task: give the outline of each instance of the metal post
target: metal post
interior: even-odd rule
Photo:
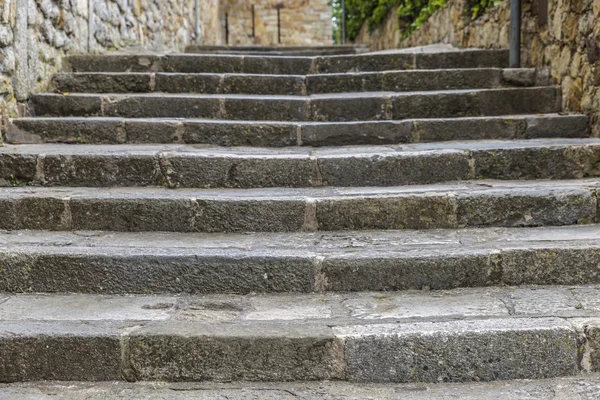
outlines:
[[[342,44],[346,44],[346,9],[345,0],[341,0],[342,8]]]
[[[280,7],[278,7],[277,10],[277,20],[278,38],[278,44],[281,44],[281,30],[280,13]]]
[[[229,32],[228,17],[228,13],[225,13],[225,41],[226,45],[229,45]]]
[[[199,43],[199,0],[195,0],[195,45],[197,46]]]
[[[509,61],[509,66],[512,68],[519,68],[521,64],[520,56],[521,38],[521,0],[510,0],[510,6],[511,10],[510,15],[510,38]]]
[[[252,18],[252,36],[254,39],[255,35],[255,5],[253,5],[251,6]]]

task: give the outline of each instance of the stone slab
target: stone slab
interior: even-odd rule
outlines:
[[[574,114],[570,115],[547,114],[539,115],[452,118],[448,119],[427,119],[395,121],[326,122],[292,122],[177,119],[129,119],[96,117],[88,118],[21,118],[12,120],[5,141],[13,144],[36,143],[88,143],[92,144],[143,143],[178,143],[232,146],[258,146],[281,147],[299,144],[309,146],[374,145],[462,140],[569,138],[580,138],[590,136],[587,116]]]
[[[108,72],[86,73],[58,73],[53,77],[52,86],[55,91],[63,92],[98,93],[156,92],[173,93],[250,94],[302,95],[309,94],[346,92],[438,90],[490,88],[508,86],[533,86],[535,82],[535,71],[531,69],[507,70],[496,68],[481,68],[476,69],[420,70],[372,72],[333,74],[294,75],[244,74],[176,73],[143,73],[139,72],[119,73]],[[520,79],[507,79],[508,71],[512,76],[516,76]]]
[[[532,320],[507,319],[472,321],[459,321],[443,323],[420,323],[412,325],[371,325],[333,328],[337,336],[345,340],[347,365],[347,380],[361,382],[458,382],[521,378],[526,379],[544,378],[574,374],[578,369],[577,354],[578,350],[577,335],[572,326],[563,320],[555,318],[541,319]]]
[[[248,399],[285,400],[297,399],[308,400],[331,400],[345,398],[355,400],[364,399],[425,400],[479,400],[483,398],[511,400],[595,400],[600,394],[600,387],[598,374],[588,374],[575,377],[527,381],[501,381],[484,383],[396,384],[356,384],[340,382],[294,383],[216,383],[133,383],[119,382],[97,383],[75,382],[39,382],[24,384],[0,385],[0,399],[37,400],[102,400],[107,396],[115,400],[135,399],[147,400],[159,398],[167,400],[181,400],[185,399],[200,400],[244,400]]]
[[[345,93],[305,96],[210,94],[176,94],[154,93],[118,94],[88,94],[84,93],[62,94],[39,94],[32,97],[31,103],[34,114],[41,117],[74,116],[95,116],[137,118],[193,118],[284,121],[325,121],[390,120],[422,118],[443,118],[477,116],[492,116],[518,114],[556,113],[562,110],[560,87],[532,87],[412,92],[379,92]]]
[[[596,180],[562,180],[559,187],[554,181],[470,181],[434,185],[360,188],[332,188],[194,189],[166,189],[153,187],[119,188],[47,188],[25,187],[2,188],[0,229],[20,229],[83,230],[204,232],[289,231],[391,229],[426,229],[474,226],[545,226],[593,223],[597,220]]]
[[[1,279],[0,292],[67,292],[113,294],[139,293],[200,294],[221,293],[342,291],[346,292],[372,290],[385,291],[416,289],[435,290],[496,285],[555,284],[579,285],[600,282],[598,250],[599,231],[596,225],[556,228],[498,228],[419,231],[359,231],[310,233],[194,234],[150,232],[144,233],[92,232],[6,232],[0,238]],[[596,310],[600,307],[593,303],[597,290],[559,292],[509,291],[497,297],[510,306],[511,314],[526,315],[542,311],[568,316],[583,310]],[[390,311],[391,315],[401,318],[402,311]],[[532,296],[540,301],[527,302]],[[406,314],[413,317],[416,308]],[[382,305],[389,295],[382,295]],[[122,309],[135,308],[136,303]]]
[[[26,185],[95,187],[136,186],[196,187],[203,188],[316,187],[322,186],[351,187],[412,185],[476,179],[528,180],[539,179],[574,179],[597,176],[599,172],[596,167],[600,154],[600,139],[540,139],[501,141],[453,142],[391,146],[329,147],[321,149],[310,149],[305,147],[271,148],[237,147],[231,148],[185,145],[86,145],[74,146],[67,144],[21,145],[8,145],[0,149],[0,175],[6,186]]]
[[[65,70],[76,72],[138,72],[143,71],[166,72],[258,73],[270,73],[305,74],[313,72],[326,73],[334,73],[356,71],[380,71],[417,68],[422,69],[498,67],[506,67],[508,63],[508,50],[486,50],[470,49],[455,52],[423,53],[369,54],[345,55],[317,57],[293,57],[256,55],[205,55],[183,54],[159,55],[74,55],[67,58]]]

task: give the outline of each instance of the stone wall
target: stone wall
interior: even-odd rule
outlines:
[[[523,1],[522,66],[532,66],[542,69],[550,68],[551,75],[555,83],[562,86],[564,107],[567,111],[584,112],[590,116],[593,129],[596,135],[600,134],[600,0],[548,0],[548,23],[539,27],[537,1]],[[400,48],[437,43],[449,43],[458,47],[507,48],[509,41],[509,0],[505,0],[477,19],[470,19],[468,1],[462,0],[451,0],[422,27],[408,38],[400,41],[395,10],[391,11],[382,25],[371,32],[364,26],[355,42],[369,45],[374,49]]]
[[[1,97],[0,106],[4,112],[14,116],[19,111],[18,102],[26,100],[29,94],[45,88],[49,78],[61,67],[62,57],[66,54],[100,53],[127,47],[135,47],[159,51],[170,51],[181,50],[193,42],[195,25],[194,14],[195,0],[0,0],[0,85]],[[203,44],[218,44],[218,0],[200,0],[200,28],[199,41]]]
[[[224,23],[226,13],[229,31],[228,40],[229,45],[282,45],[289,46],[332,45],[332,12],[330,0],[258,0],[251,2],[244,0],[224,0],[222,4],[221,18]],[[280,31],[281,41],[279,44],[277,8],[280,13]],[[222,41],[226,41],[222,30]],[[254,22],[254,35],[253,32],[253,20]]]

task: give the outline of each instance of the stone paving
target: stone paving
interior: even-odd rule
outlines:
[[[31,98],[31,117],[9,121],[6,147],[0,149],[0,336],[0,383],[0,398],[220,398],[482,398],[592,398],[599,391],[592,374],[600,369],[600,316],[599,139],[591,136],[586,116],[561,113],[561,91],[533,69],[508,70],[506,50],[413,51],[332,55],[325,48],[298,56],[248,49],[249,54],[132,54],[67,57],[64,71],[54,76],[52,91]],[[183,381],[247,382],[224,384],[169,384]],[[134,384],[114,381],[165,381]]]

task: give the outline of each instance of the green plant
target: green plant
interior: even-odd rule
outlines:
[[[397,15],[401,38],[407,38],[413,32],[419,28],[438,10],[446,4],[448,0],[346,0],[346,26],[347,38],[351,41],[355,39],[363,25],[367,25],[371,31],[380,25],[391,10],[397,7]],[[341,21],[342,17],[341,0],[332,0],[334,29],[333,36],[335,43],[341,43]],[[498,4],[503,0],[470,0],[471,18],[477,18],[493,6]]]
[[[500,4],[503,0],[471,0],[471,17],[476,18],[480,16],[491,7]]]
[[[407,38],[413,32],[419,28],[439,9],[446,4],[447,0],[404,0],[402,4],[398,7],[397,14],[399,20],[400,34],[401,38]]]
[[[11,186],[16,187],[21,186],[22,184],[22,182],[17,179],[14,174],[10,174],[9,179],[9,183],[10,181]]]

